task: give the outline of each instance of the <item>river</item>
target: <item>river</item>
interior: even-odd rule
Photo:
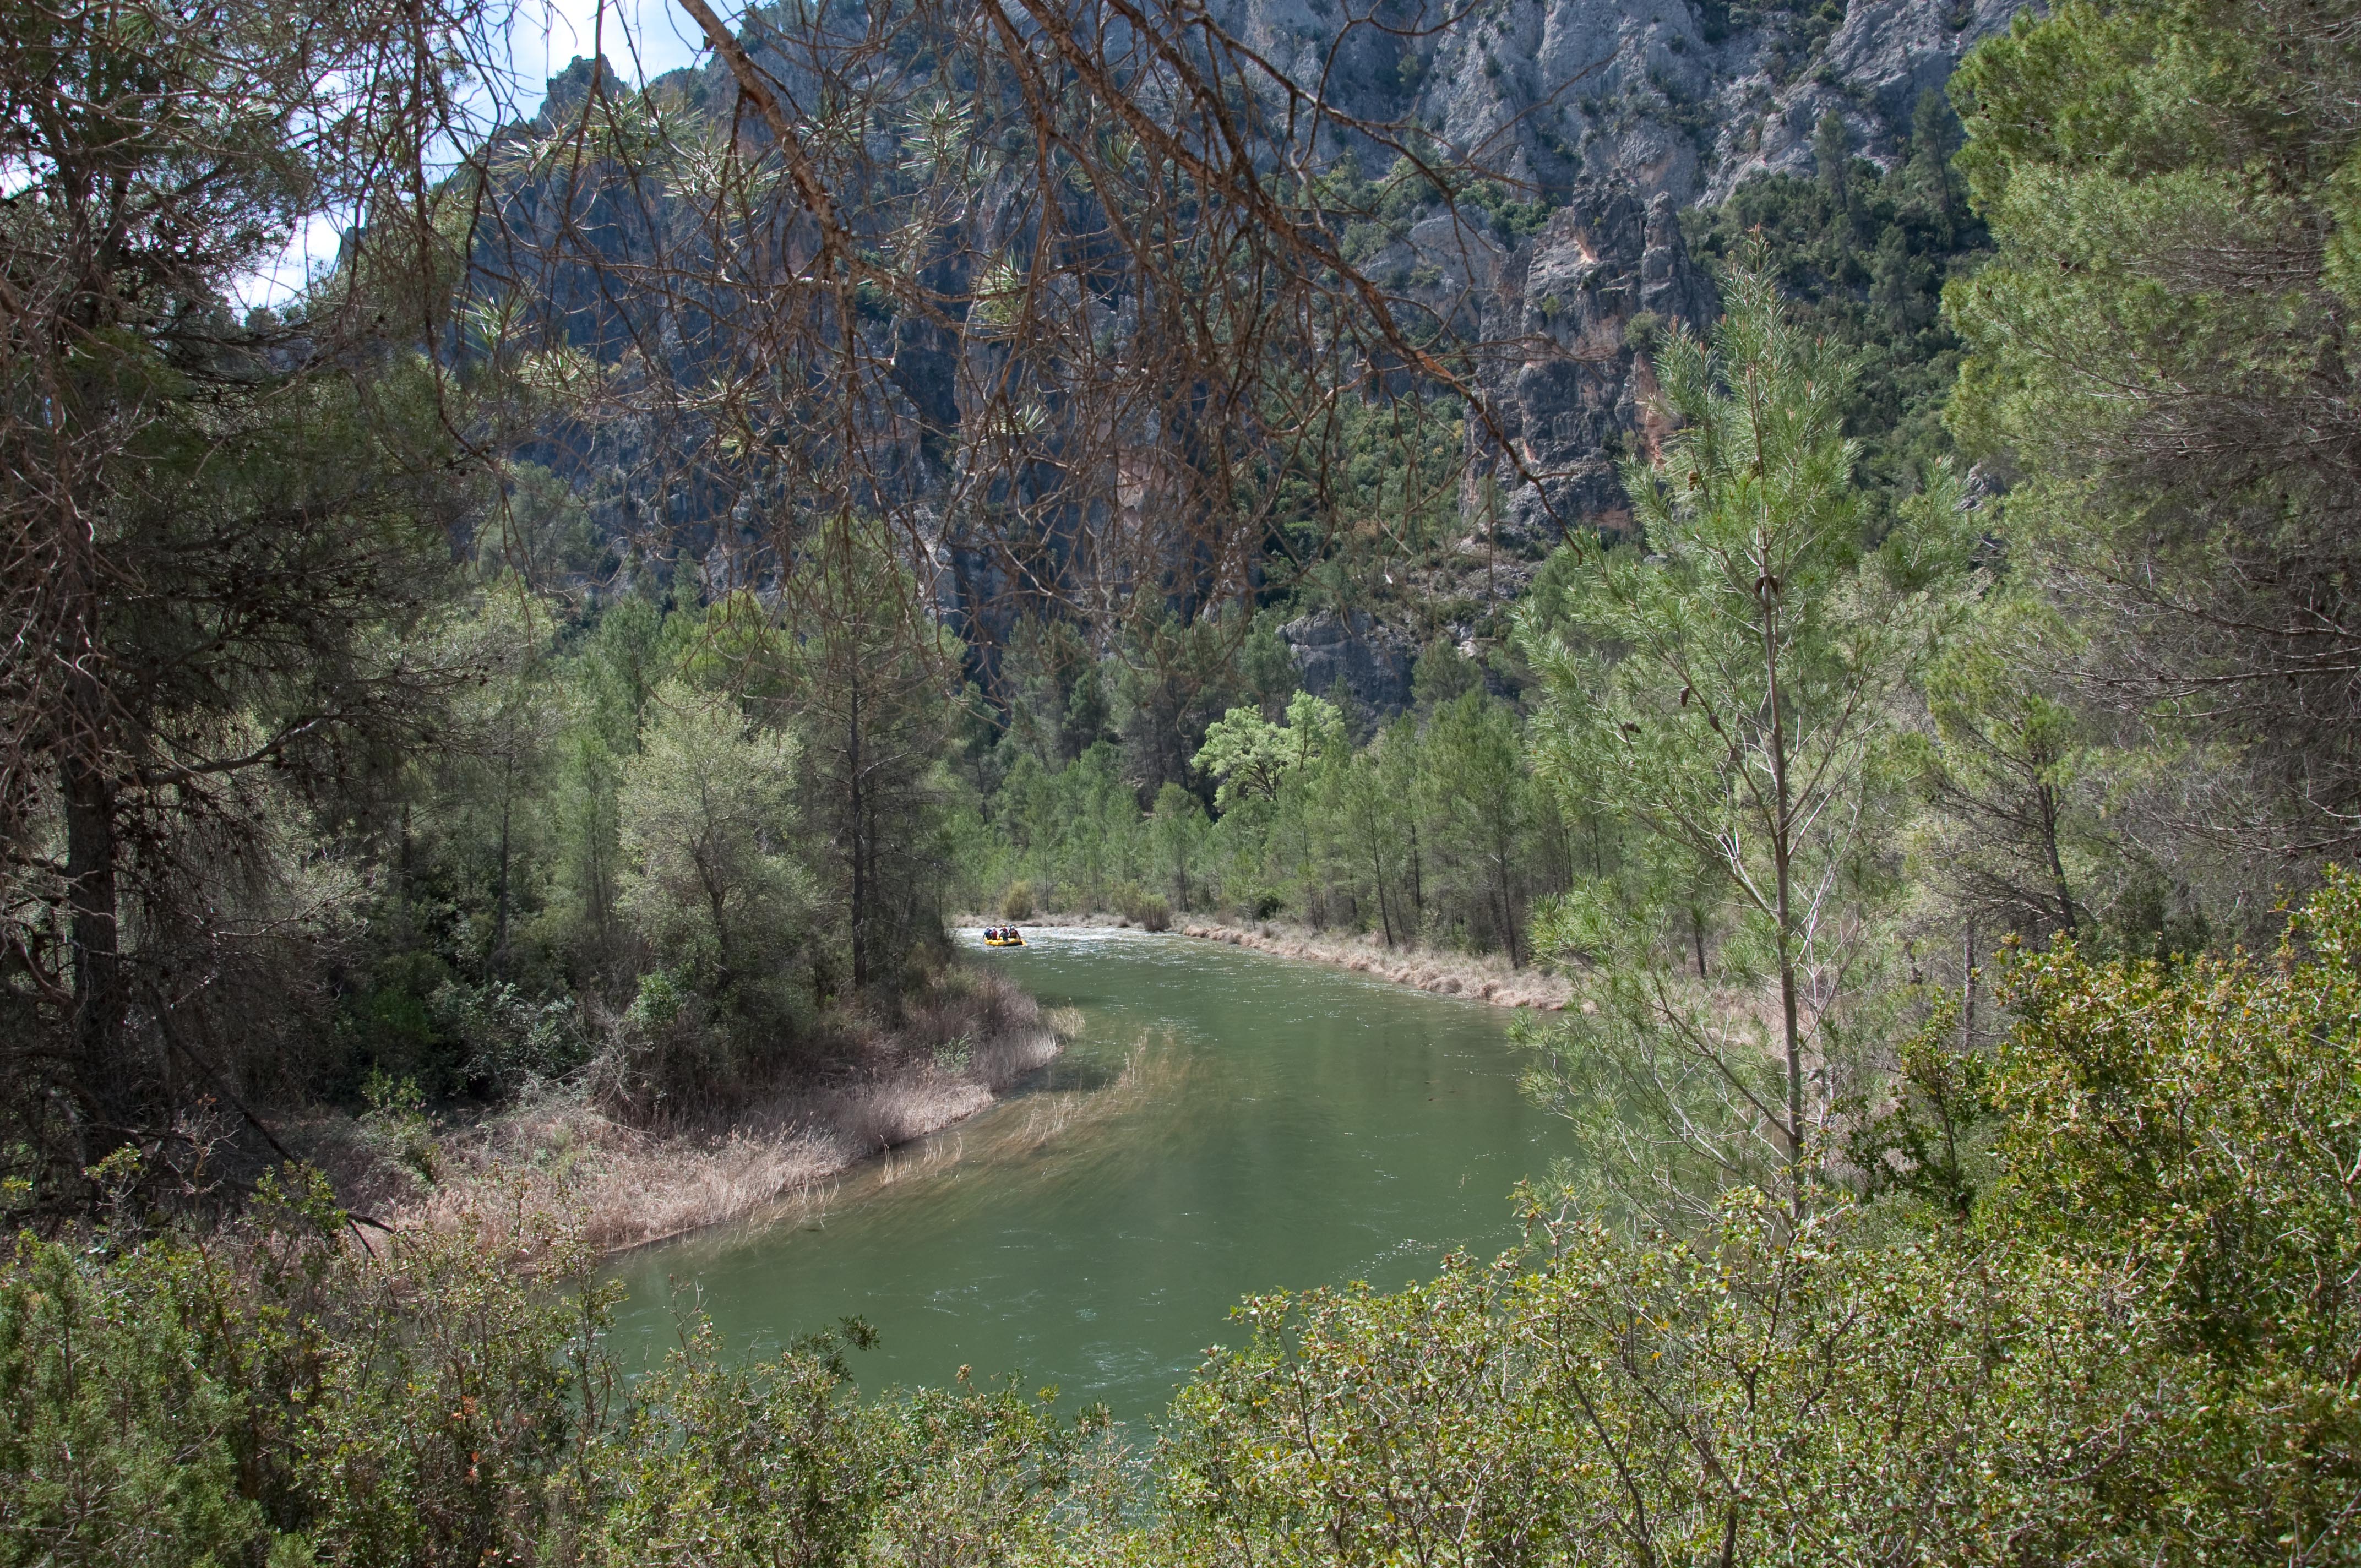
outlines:
[[[829,1191],[746,1223],[627,1256],[618,1266],[630,1289],[617,1324],[627,1355],[674,1343],[674,1299],[695,1300],[737,1353],[773,1353],[788,1339],[856,1313],[880,1331],[881,1343],[852,1364],[863,1387],[948,1383],[961,1366],[1058,1387],[1065,1409],[1098,1401],[1129,1423],[1156,1419],[1208,1345],[1237,1340],[1227,1312],[1247,1292],[1365,1280],[1385,1288],[1430,1272],[1452,1245],[1491,1251],[1515,1241],[1510,1190],[1572,1150],[1564,1126],[1519,1097],[1507,1011],[1202,940],[1118,929],[1030,931],[1024,950],[976,950],[976,961],[1002,966],[1046,1005],[1077,1007],[1085,1025],[1056,1064],[975,1119],[851,1171]]]

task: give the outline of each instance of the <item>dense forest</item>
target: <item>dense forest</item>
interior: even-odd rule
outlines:
[[[1819,119],[1808,170],[1763,174],[1631,239],[1631,276],[1535,282],[1550,244],[1597,264],[1615,191],[1512,170],[1422,124],[1349,114],[1195,6],[784,5],[725,20],[686,0],[711,64],[639,90],[579,61],[532,114],[504,100],[490,8],[140,2],[0,17],[0,521],[5,529],[0,865],[0,1563],[2347,1562],[2361,1499],[2360,937],[2353,353],[2361,9],[2311,0],[2076,0],[1989,36],[1869,154],[1839,113]],[[853,1385],[859,1322],[749,1361],[691,1316],[662,1367],[631,1377],[605,1332],[617,1298],[577,1213],[451,1177],[449,1135],[565,1113],[652,1137],[729,1128],[783,1094],[926,1072],[1026,1004],[972,974],[947,922],[1054,912],[1288,925],[1552,972],[1572,1000],[1516,1025],[1528,1093],[1579,1131],[1585,1162],[1519,1189],[1524,1245],[1394,1294],[1355,1288],[1250,1300],[1148,1448],[989,1376],[892,1396]],[[1401,683],[1307,682],[1303,626],[1404,651]],[[1382,6],[1343,25],[1411,82],[1452,19]],[[295,231],[334,219],[343,248],[298,290],[239,302]],[[1824,43],[1841,6],[1706,6],[1715,27]],[[1579,419],[1532,390],[1557,364],[1587,390]]]

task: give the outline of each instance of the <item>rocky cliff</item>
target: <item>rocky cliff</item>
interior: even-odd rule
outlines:
[[[1296,665],[1301,688],[1324,696],[1341,684],[1358,703],[1380,718],[1397,714],[1411,704],[1411,673],[1418,652],[1405,632],[1377,621],[1367,611],[1356,609],[1345,616],[1326,609],[1296,619],[1281,628],[1280,634]]]
[[[1480,526],[1497,508],[1498,543],[1508,547],[1554,543],[1573,525],[1620,530],[1631,515],[1614,465],[1636,442],[1645,444],[1655,420],[1646,351],[1653,338],[1678,323],[1702,330],[1719,313],[1714,284],[1688,257],[1671,195],[1661,191],[1644,203],[1630,184],[1584,183],[1537,236],[1499,262],[1490,288],[1481,291],[1485,384],[1498,432],[1470,422],[1471,467],[1466,506]]]
[[[1762,172],[1810,170],[1815,129],[1829,113],[1844,122],[1855,150],[1883,165],[1900,153],[1918,95],[1942,87],[1968,47],[2008,24],[2027,0],[1817,0],[1803,5],[1746,4],[1740,0],[1482,0],[1472,5],[1381,4],[1375,16],[1338,0],[1228,0],[1213,8],[1230,27],[1302,82],[1324,82],[1331,98],[1356,116],[1418,126],[1552,199],[1563,198],[1582,176],[1625,181],[1644,198],[1665,194],[1677,205],[1719,201],[1743,180]]]
[[[1391,16],[1394,33],[1351,25],[1332,0],[1233,0],[1227,21],[1297,75],[1322,80],[1350,114],[1432,132],[1450,149],[1509,175],[1526,219],[1548,212],[1540,230],[1519,242],[1499,211],[1431,202],[1386,227],[1362,258],[1372,277],[1414,295],[1482,345],[1477,366],[1493,422],[1469,422],[1466,559],[1483,561],[1482,579],[1442,574],[1425,590],[1482,604],[1516,595],[1533,558],[1576,527],[1618,532],[1631,519],[1617,465],[1657,435],[1648,349],[1678,323],[1703,330],[1719,312],[1715,286],[1684,245],[1681,209],[1717,203],[1759,174],[1818,172],[1816,136],[1833,115],[1848,154],[1888,169],[1909,155],[1914,115],[1923,95],[1941,90],[1968,48],[2010,23],[2026,0],[1857,0],[1796,7],[1675,0],[1488,0],[1430,34],[1431,13]],[[1381,715],[1405,701],[1400,643],[1385,626],[1323,616],[1291,623],[1286,635],[1309,687],[1340,679]],[[1488,548],[1475,545],[1493,521],[1499,529]],[[1449,629],[1461,638],[1476,624],[1472,616]]]
[[[1705,327],[1719,311],[1713,282],[1683,245],[1682,209],[1718,203],[1752,175],[1816,170],[1831,115],[1847,153],[1890,168],[1909,152],[1915,110],[1975,42],[2004,26],[2029,0],[1819,0],[1800,5],[1691,0],[1208,0],[1216,19],[1263,58],[1353,115],[1504,177],[1455,194],[1389,173],[1391,148],[1356,132],[1331,131],[1322,153],[1354,152],[1362,176],[1341,225],[1346,254],[1382,286],[1421,305],[1471,345],[1488,414],[1470,421],[1459,554],[1481,564],[1481,581],[1440,566],[1414,591],[1451,609],[1440,629],[1469,646],[1543,551],[1575,526],[1619,530],[1630,518],[1616,464],[1653,436],[1649,340],[1680,323]],[[926,524],[959,472],[974,411],[961,388],[998,385],[994,366],[1015,352],[1006,341],[883,312],[859,326],[882,427],[909,433],[870,474],[876,492]],[[568,470],[601,475],[601,526],[703,557],[708,581],[737,581],[736,549],[762,542],[700,491],[661,483],[665,439],[631,425]],[[1024,568],[1054,580],[1084,535],[1136,510],[1108,461],[1012,470],[983,501],[1038,514],[1040,558]],[[1287,635],[1306,685],[1322,691],[1339,677],[1380,713],[1405,700],[1411,643],[1381,624],[1322,613],[1290,623]],[[1005,174],[978,191],[928,285],[958,297],[973,258],[1028,256],[1035,249]],[[944,543],[946,608],[988,642],[1019,595],[999,555]],[[573,279],[550,280],[563,315],[614,339],[613,305]],[[735,91],[710,61],[669,79],[683,103],[719,115]],[[582,61],[553,83],[546,121],[579,104],[593,68]],[[1120,338],[1131,318],[1115,287],[1091,340]],[[796,63],[759,46],[764,64],[790,81]],[[1296,124],[1277,84],[1270,126]],[[610,258],[630,253],[627,238],[596,242]],[[653,322],[631,339],[669,342]]]

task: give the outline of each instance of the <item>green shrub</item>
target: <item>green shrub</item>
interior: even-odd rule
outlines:
[[[579,1560],[587,1563],[625,1565],[692,1562],[721,1568],[791,1563],[949,1563],[1036,1560],[1047,1555],[1095,1418],[1071,1427],[1011,1388],[960,1388],[861,1401],[841,1351],[872,1343],[871,1332],[855,1321],[839,1336],[806,1336],[775,1358],[746,1364],[729,1358],[708,1327],[693,1324],[681,1347],[637,1391],[630,1416],[590,1453],[585,1499],[597,1505]]]
[[[368,1108],[358,1121],[370,1144],[430,1186],[439,1179],[439,1152],[434,1123],[423,1112],[424,1099],[414,1079],[392,1077],[381,1069],[373,1070],[363,1085],[363,1097]]]
[[[548,1277],[528,1275],[486,1236],[465,1230],[407,1234],[377,1263],[343,1263],[348,1277],[335,1317],[322,1324],[322,1376],[296,1431],[296,1484],[307,1506],[309,1531],[323,1558],[335,1562],[461,1565],[530,1559],[552,1521],[553,1488],[584,1434],[580,1419],[606,1373],[595,1350],[610,1292],[589,1288],[587,1256],[557,1257]]]
[[[1993,1064],[1943,1062],[1916,1047],[1894,1113],[1862,1149],[1906,1167],[1897,1202],[1826,1212],[1798,1230],[1756,1192],[1737,1190],[1699,1236],[1633,1238],[1536,1210],[1528,1220],[1548,1245],[1486,1265],[1458,1256],[1435,1281],[1387,1296],[1363,1288],[1260,1299],[1243,1310],[1249,1343],[1212,1359],[1180,1397],[1162,1480],[1176,1559],[1339,1563],[1457,1562],[2346,1562],[2346,1522],[2361,1506],[2361,883],[2338,872],[2295,921],[2275,959],[2092,964],[2066,947],[2021,961],[2007,993],[2019,1020]],[[1995,1182],[1943,1134],[1999,1117]]]
[[[1136,883],[1126,882],[1115,888],[1113,901],[1117,913],[1133,924],[1153,932],[1169,931],[1171,922],[1171,910],[1169,902],[1160,895],[1148,893]]]
[[[2235,1563],[2349,1561],[2345,1521],[2361,1509],[2361,883],[2334,874],[2269,959],[2092,963],[2066,947],[2019,962],[2007,991],[2018,1022],[1991,1065],[1954,1070],[1922,1039],[1875,1157],[1923,1169],[1883,1199],[1805,1218],[1741,1188],[1692,1236],[1633,1235],[1533,1203],[1527,1247],[1489,1261],[1455,1255],[1435,1279],[1388,1295],[1361,1288],[1256,1299],[1240,1311],[1247,1340],[1202,1366],[1145,1472],[1008,1387],[861,1398],[836,1340],[805,1340],[772,1361],[734,1363],[699,1324],[664,1367],[628,1388],[601,1341],[609,1301],[582,1249],[481,1216],[358,1248],[317,1179],[272,1187],[238,1223],[210,1234],[19,1242],[0,1267],[0,1563],[824,1563],[1082,1562],[1393,1564],[1409,1562]],[[1999,1121],[1993,1176],[1928,1132],[1949,1117]]]
[[[0,1568],[60,1563],[175,1568],[549,1564],[980,1563],[1045,1559],[1085,1476],[1114,1486],[1084,1452],[1098,1418],[1061,1424],[1046,1403],[998,1386],[861,1400],[834,1340],[807,1338],[773,1361],[741,1363],[696,1321],[666,1364],[629,1389],[602,1340],[614,1288],[592,1283],[589,1254],[552,1234],[521,1234],[487,1214],[358,1247],[316,1178],[269,1188],[247,1219],[209,1234],[168,1233],[117,1249],[103,1234],[72,1245],[25,1238],[0,1263]]]
[[[2004,1117],[1998,1223],[2091,1266],[2137,1258],[2144,1286],[2170,1306],[2177,1332],[2227,1367],[2273,1368],[2341,1383],[2361,1361],[2361,880],[2334,869],[2270,958],[2090,963],[2068,946],[2025,959],[2005,992],[2020,1021],[1998,1056],[1992,1095]]]
[[[1562,1227],[1542,1257],[1453,1258],[1438,1279],[1390,1296],[1362,1289],[1260,1299],[1243,1310],[1252,1339],[1212,1362],[1180,1398],[1165,1489],[1185,1557],[1375,1564],[1432,1560],[1446,1541],[1453,1560],[1491,1563],[1989,1562],[2004,1541],[2013,1561],[2059,1561],[2098,1539],[2165,1546],[2171,1527],[2122,1506],[2179,1461],[2180,1431],[2202,1379],[2125,1326],[2107,1282],[2029,1252],[2010,1252],[1953,1233],[1879,1247],[1826,1223],[1785,1240],[1774,1208],[1750,1195],[1733,1201],[1716,1229],[1696,1241],[1627,1241],[1592,1224]]]
[[[237,1439],[244,1422],[244,1390],[210,1376],[202,1334],[181,1320],[170,1270],[141,1258],[106,1258],[25,1236],[0,1275],[0,1563],[227,1564],[250,1559],[269,1534],[261,1509],[237,1490]]]
[[[532,1560],[552,1527],[558,1482],[615,1379],[597,1344],[612,1291],[590,1284],[584,1250],[482,1221],[357,1246],[315,1175],[282,1190],[269,1182],[248,1218],[214,1234],[168,1233],[117,1249],[104,1234],[79,1246],[22,1240],[0,1274],[0,1563],[170,1564],[321,1561],[365,1564],[474,1564]]]
[[[1013,922],[1022,922],[1031,919],[1036,915],[1036,893],[1030,881],[1019,880],[1009,886],[1003,897],[1001,913],[1004,919]]]

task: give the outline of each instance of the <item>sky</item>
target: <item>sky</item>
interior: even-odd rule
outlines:
[[[533,115],[544,99],[546,80],[576,57],[590,55],[596,38],[618,75],[634,85],[693,62],[700,51],[690,40],[697,36],[693,22],[669,0],[516,0],[507,39],[509,82],[503,84],[497,117],[489,93],[478,111],[487,118],[511,120]],[[297,232],[276,261],[255,271],[235,292],[239,303],[248,307],[275,305],[291,295],[312,273],[333,263],[338,250],[340,225],[334,215],[322,214]],[[717,6],[726,17],[734,15],[735,5]]]
[[[510,42],[521,108],[529,113],[539,104],[544,81],[577,55],[589,55],[598,18],[599,0],[519,0]],[[691,63],[699,50],[689,41],[697,37],[693,22],[668,0],[605,0],[605,53],[620,76],[637,82]]]

